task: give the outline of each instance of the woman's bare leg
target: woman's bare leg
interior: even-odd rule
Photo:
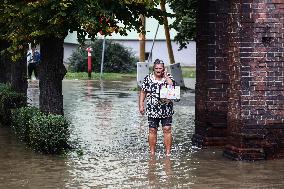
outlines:
[[[170,156],[172,143],[172,135],[171,126],[165,126],[163,127],[164,139],[164,143],[166,152],[166,156]]]
[[[149,128],[149,135],[148,140],[149,138],[150,153],[151,156],[155,155],[156,144],[157,140],[157,129],[153,128]]]

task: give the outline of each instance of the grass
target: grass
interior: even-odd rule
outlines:
[[[103,73],[103,74],[102,78],[105,80],[123,80],[132,79],[136,79],[136,72],[132,72],[134,73]],[[76,79],[81,80],[88,80],[88,73],[86,72],[67,72],[64,78],[64,79],[68,79],[72,80]],[[182,73],[184,78],[195,78],[196,76],[196,68],[194,67],[182,67]],[[92,75],[91,79],[94,80],[99,80],[100,78],[100,73],[92,73]]]
[[[189,67],[185,66],[187,67],[182,67],[182,72],[183,78],[196,78],[196,67]]]
[[[107,80],[120,80],[132,78],[134,79],[136,78],[136,74],[135,72],[133,73],[103,73],[102,78],[102,79]],[[67,72],[64,78],[64,79],[68,79],[72,80],[76,79],[81,80],[88,80],[88,73],[86,72]],[[100,73],[92,73],[91,78],[93,80],[99,80],[100,78]]]

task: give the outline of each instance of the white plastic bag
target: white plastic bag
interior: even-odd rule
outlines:
[[[176,100],[180,100],[180,86],[172,85],[162,85],[160,89],[160,98],[163,99]]]

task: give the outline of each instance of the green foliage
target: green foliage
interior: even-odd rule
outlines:
[[[109,40],[106,40],[106,44],[104,60],[104,72],[114,73],[127,73],[132,72],[135,70],[138,59],[134,56],[132,52],[121,45],[113,42]],[[69,59],[69,67],[70,71],[75,72],[87,72],[87,51],[83,48],[78,48],[71,56]],[[102,51],[102,44],[103,40],[97,40],[89,46],[93,48],[92,57],[92,70],[95,72],[100,72],[101,61]]]
[[[30,131],[30,120],[35,116],[41,116],[42,114],[38,108],[34,107],[21,107],[23,108],[14,109],[12,112],[12,123],[11,125],[15,133],[19,139],[27,143],[28,144],[30,144],[30,139],[29,135]]]
[[[185,48],[190,40],[194,40],[196,36],[196,17],[197,5],[198,1],[196,0],[173,0],[169,1],[170,6],[175,14],[175,20],[171,26],[173,28],[178,32],[176,36],[175,35],[175,40],[179,43],[180,47],[180,49]]]
[[[50,1],[46,0],[38,1],[19,1],[13,0],[9,1],[5,0],[0,0],[0,22],[1,26],[0,31],[0,37],[12,43],[9,51],[16,52],[24,48],[28,42],[39,44],[43,38],[50,36],[59,38],[63,38],[67,35],[68,31],[77,31],[79,42],[83,44],[86,36],[94,39],[100,31],[105,35],[109,35],[113,32],[118,33],[125,36],[129,30],[135,29],[139,32],[141,23],[139,17],[142,14],[148,17],[154,17],[161,21],[162,19],[160,10],[155,7],[159,1],[141,0],[94,0],[90,1],[86,0],[77,1],[69,0],[54,0]]]
[[[33,117],[30,121],[30,131],[29,135],[30,139],[30,146],[36,151],[38,151],[49,154],[55,154],[63,152],[64,150],[69,148],[68,139],[69,141],[70,135],[70,127],[69,129],[70,124],[63,116],[59,115],[47,114],[49,115],[40,114],[42,115],[37,115]]]
[[[119,81],[124,81],[135,80],[136,78],[136,72],[128,73],[106,73],[104,72],[102,76],[104,80]],[[77,80],[89,80],[88,73],[86,72],[67,72],[64,78],[66,79]],[[92,73],[91,78],[91,79],[95,80],[99,80],[100,78],[100,73],[98,72],[96,73]]]
[[[11,86],[8,84],[6,84],[0,83],[0,94],[2,95],[6,93],[10,93],[8,92],[12,91]]]
[[[7,125],[10,124],[11,118],[11,110],[17,108],[22,107],[26,105],[26,97],[24,94],[18,93],[12,90],[11,86],[6,84],[0,84],[0,121],[3,125]]]
[[[144,4],[146,6],[152,6],[157,5],[158,2],[159,4],[159,0],[118,0],[123,4]]]
[[[70,122],[66,120],[63,116],[59,115],[47,114],[42,113],[38,108],[32,107],[24,107],[12,111],[12,126],[18,138],[25,142],[29,146],[36,151],[41,152],[47,154],[59,154],[65,151],[70,148]]]
[[[196,76],[196,67],[182,67],[182,72],[183,78],[195,78]]]

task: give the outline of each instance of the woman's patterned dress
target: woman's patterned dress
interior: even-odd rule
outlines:
[[[142,90],[146,92],[146,114],[148,117],[159,118],[163,118],[172,116],[174,114],[173,107],[173,102],[170,100],[164,100],[160,99],[160,90],[162,85],[167,85],[167,83],[165,79],[160,80],[156,80],[153,73],[151,73],[145,77],[141,87]],[[168,77],[174,82],[173,77],[169,74],[168,73]]]

